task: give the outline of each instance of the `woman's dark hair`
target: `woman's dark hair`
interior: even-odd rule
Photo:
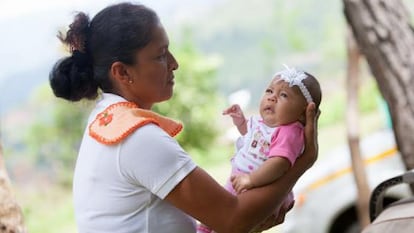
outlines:
[[[135,53],[150,42],[152,34],[152,30],[159,21],[158,17],[154,11],[142,5],[138,5],[130,3],[120,3],[115,5],[109,6],[102,10],[90,21],[86,14],[81,12],[76,15],[66,34],[59,33],[58,37],[64,44],[68,45],[72,54],[58,61],[54,66],[49,75],[50,84],[55,96],[63,98],[72,101],[77,101],[84,98],[91,99],[95,99],[98,95],[98,90],[100,89],[105,92],[113,92],[113,86],[108,74],[111,66],[115,61],[120,61],[127,64],[135,64]]]

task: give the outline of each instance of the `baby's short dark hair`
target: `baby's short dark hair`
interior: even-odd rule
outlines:
[[[308,90],[315,104],[316,109],[319,109],[319,106],[321,102],[322,94],[321,88],[319,82],[314,76],[307,72],[303,72],[307,75],[307,78],[303,79],[302,81]]]

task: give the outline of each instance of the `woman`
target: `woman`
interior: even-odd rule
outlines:
[[[168,47],[169,43],[166,33],[156,13],[143,5],[127,3],[121,3],[107,7],[100,12],[91,20],[83,13],[79,13],[71,25],[65,37],[60,36],[61,40],[71,48],[72,55],[57,62],[50,75],[50,84],[56,96],[72,101],[77,101],[84,98],[95,99],[102,92],[94,110],[91,112],[79,152],[75,170],[73,185],[75,214],[79,232],[114,232],[195,233],[195,218],[218,232],[248,232],[255,228],[260,231],[283,221],[283,217],[276,220],[270,216],[274,208],[283,201],[283,197],[289,192],[297,180],[314,162],[317,156],[316,130],[314,105],[310,104],[307,109],[306,149],[302,157],[283,178],[269,185],[247,191],[237,196],[230,195],[227,191],[202,169],[197,166],[175,140],[173,136],[182,129],[179,123],[150,111],[153,104],[170,99],[173,93],[174,71],[178,68],[178,64]]]

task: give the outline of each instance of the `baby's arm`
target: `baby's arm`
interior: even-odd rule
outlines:
[[[289,125],[279,126],[277,131],[273,134],[270,145],[270,149],[268,159],[256,170],[247,175],[242,175],[234,177],[232,183],[235,190],[239,193],[245,190],[255,187],[259,187],[270,183],[284,175],[291,166],[301,152],[304,144],[304,136],[303,126],[299,123],[294,123]]]
[[[271,183],[286,173],[286,171],[292,166],[289,160],[283,157],[272,157],[265,161],[258,169],[254,171],[249,174],[242,174],[236,175],[231,177],[232,184],[237,193],[240,193],[247,190],[255,187],[259,187]]]
[[[231,106],[223,111],[223,115],[228,115],[232,118],[233,122],[233,123],[237,128],[241,135],[245,135],[247,132],[247,122],[242,110],[238,104],[235,104]]]

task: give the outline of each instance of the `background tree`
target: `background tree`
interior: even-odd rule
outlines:
[[[351,27],[359,48],[369,64],[370,69],[377,81],[380,90],[389,107],[398,149],[401,153],[407,169],[414,169],[414,137],[412,137],[414,130],[414,85],[414,36],[413,29],[410,23],[410,16],[408,11],[401,0],[378,0],[374,1],[366,0],[343,0],[346,19]]]
[[[23,221],[23,215],[20,207],[15,199],[11,186],[9,177],[4,163],[1,144],[0,146],[0,233],[25,233],[26,231]]]
[[[347,96],[346,123],[348,143],[350,150],[353,174],[357,189],[357,214],[361,228],[361,229],[370,223],[368,207],[369,205],[370,191],[365,170],[364,161],[361,155],[360,144],[360,117],[358,105],[360,73],[360,64],[361,56],[351,31],[348,26],[346,42],[347,46]]]

